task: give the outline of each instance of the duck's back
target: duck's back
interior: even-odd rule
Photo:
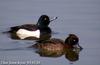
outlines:
[[[17,26],[11,27],[11,28],[10,32],[15,32],[19,30],[20,29],[25,29],[30,31],[34,31],[38,29],[38,27],[36,25],[32,24],[26,24],[24,25]]]
[[[62,40],[58,39],[49,39],[51,40],[44,41],[40,43],[35,43],[37,44],[33,45],[33,47],[38,49],[47,51],[52,52],[59,52],[60,50],[60,52],[64,50],[64,42]]]
[[[41,56],[54,57],[58,57],[63,55],[64,53],[64,48],[63,41],[59,39],[52,39],[38,43],[34,44],[32,47],[37,49],[39,50],[35,52],[39,52],[37,53]]]

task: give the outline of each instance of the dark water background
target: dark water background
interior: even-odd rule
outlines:
[[[59,34],[55,34],[51,37],[59,38],[64,40],[68,35],[69,33],[73,33],[77,35],[80,39],[80,44],[84,49],[80,52],[79,56],[79,60],[75,62],[73,62],[73,65],[100,65],[100,0],[0,0],[0,45],[0,49],[12,49],[13,50],[3,51],[1,50],[0,53],[0,61],[19,61],[25,61],[29,60],[38,61],[42,62],[39,64],[44,65],[70,65],[70,61],[69,61],[63,56],[56,58],[41,57],[37,54],[33,52],[35,51],[31,49],[20,49],[14,50],[14,48],[28,47],[29,46],[35,43],[34,41],[13,40],[8,37],[10,36],[1,33],[2,32],[8,30],[10,29],[8,28],[12,26],[19,25],[29,23],[36,23],[41,14],[45,14],[49,15],[52,18],[56,16],[59,18],[53,22],[50,23],[50,26],[52,30],[58,33]]]

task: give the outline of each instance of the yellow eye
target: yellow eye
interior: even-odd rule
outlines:
[[[47,20],[47,18],[44,18],[44,20]]]
[[[72,40],[75,42],[77,40]]]

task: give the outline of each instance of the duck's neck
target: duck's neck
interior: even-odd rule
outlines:
[[[39,23],[35,24],[40,28],[48,28],[48,25],[38,24]]]
[[[38,25],[39,28],[48,28],[48,26],[44,25]]]

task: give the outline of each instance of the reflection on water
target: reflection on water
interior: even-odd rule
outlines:
[[[74,61],[78,61],[79,59],[79,52],[82,50],[78,48],[73,51],[72,49],[69,49],[66,51],[65,58],[68,59],[68,60],[73,62]],[[78,49],[78,53],[77,51]]]

